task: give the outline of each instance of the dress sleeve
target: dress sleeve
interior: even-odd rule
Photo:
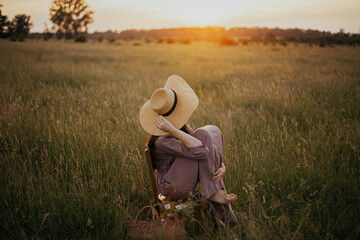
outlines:
[[[174,137],[170,135],[166,135],[168,136],[162,136],[158,138],[155,142],[155,148],[159,151],[169,154],[196,160],[199,160],[207,158],[209,151],[208,147],[206,147],[203,143],[203,146],[200,146],[189,148],[179,140]]]

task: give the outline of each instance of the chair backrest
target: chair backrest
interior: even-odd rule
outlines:
[[[154,200],[154,204],[160,203],[159,202],[158,196],[159,192],[155,178],[154,172],[154,168],[153,167],[151,158],[150,149],[147,147],[145,150],[145,157],[147,164],[149,172],[150,182],[151,180],[152,189]]]

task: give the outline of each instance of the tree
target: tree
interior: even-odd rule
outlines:
[[[4,5],[0,4],[0,38],[6,38],[8,37],[8,33],[9,21],[8,22],[7,17],[6,15],[2,15],[1,7]]]
[[[10,23],[9,26],[9,36],[15,38],[20,39],[18,40],[23,40],[29,35],[30,29],[33,25],[31,21],[30,23],[30,19],[31,17],[24,14],[17,14]]]
[[[93,22],[92,16],[95,12],[88,10],[89,6],[84,0],[53,0],[51,4],[50,13],[51,18],[50,19],[54,24],[54,29],[57,25],[56,37],[61,38],[64,36],[69,39],[69,38],[78,37],[82,33],[87,33],[87,25]]]

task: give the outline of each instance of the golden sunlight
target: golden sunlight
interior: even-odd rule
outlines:
[[[183,1],[169,5],[161,5],[161,11],[166,14],[168,19],[181,19],[186,25],[197,26],[208,26],[221,25],[222,21],[230,17],[238,15],[244,13],[248,7],[245,6],[239,7],[239,3],[233,3],[227,4],[221,3],[221,4],[217,1],[207,1],[202,0],[198,1]],[[249,7],[252,4],[248,4]]]
[[[227,27],[250,27],[259,26],[287,28],[295,27],[337,31],[341,28],[354,33],[358,32],[360,19],[359,15],[360,5],[358,0],[344,0],[340,2],[336,0],[296,0],[292,1],[278,0],[269,1],[265,0],[184,0],[180,1],[170,0],[135,1],[131,0],[85,0],[89,3],[90,9],[94,11],[94,23],[89,26],[89,31],[104,31],[110,29],[116,30],[191,27],[218,26]],[[39,0],[35,1],[21,0],[0,0],[3,5],[2,12],[10,18],[20,13],[30,15],[33,25],[32,32],[43,32],[45,23],[51,26],[49,18],[49,8],[51,0]]]
[[[183,20],[189,24],[189,25],[198,26],[202,26],[219,25],[221,20],[226,16],[222,16],[219,14],[214,14],[213,12],[209,11],[200,11],[193,14],[185,11],[183,13]]]

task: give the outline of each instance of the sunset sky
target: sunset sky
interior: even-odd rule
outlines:
[[[360,29],[360,0],[273,0],[269,1],[265,0],[156,0],[87,0],[91,10],[95,11],[94,17],[95,22],[89,25],[89,32],[112,30],[166,28],[173,27],[207,26],[240,27],[244,26],[249,27],[270,27],[291,28],[295,27],[307,29],[307,28],[338,32],[340,28],[344,28],[346,32],[358,33]],[[2,13],[12,19],[15,14],[24,13],[31,16],[33,24],[32,32],[42,32],[44,28],[44,22],[51,26],[49,19],[49,10],[51,0],[0,0],[3,5]]]

